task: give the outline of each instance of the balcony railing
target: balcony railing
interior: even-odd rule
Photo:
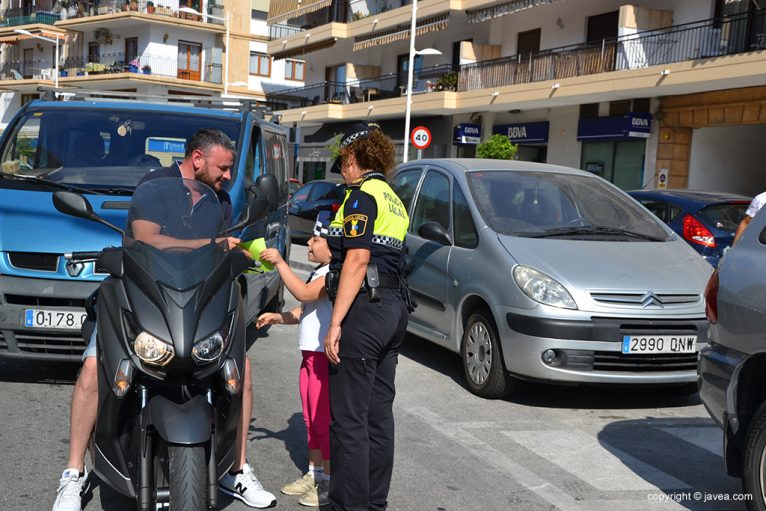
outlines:
[[[724,56],[755,50],[766,49],[766,8],[751,15],[738,15],[690,23],[603,40],[599,43],[574,45],[546,50],[527,55],[517,55],[460,66],[457,91],[467,91],[523,83],[558,79],[628,69],[634,69],[683,61]]]
[[[350,80],[346,82],[327,81],[298,88],[285,89],[268,94],[267,98],[273,109],[278,110],[297,108],[327,103],[332,104],[346,104],[398,97],[406,94],[407,72],[393,73],[364,79]],[[413,94],[425,93],[438,89],[441,85],[440,79],[452,71],[452,65],[442,65],[416,70],[413,74]]]
[[[216,62],[202,63],[195,59],[190,61],[185,54],[176,58],[146,54],[141,55],[126,62],[124,53],[110,53],[87,57],[68,57],[60,66],[60,77],[103,75],[122,73],[131,73],[189,80],[218,84],[222,84],[222,65]],[[7,60],[0,62],[0,80],[29,79],[52,79],[54,69],[50,59],[39,59],[35,60]],[[207,55],[213,54],[209,49],[202,54]]]
[[[766,50],[766,8],[750,14],[742,14],[700,21],[657,30],[645,31],[595,42],[549,49],[525,55],[517,55],[467,64],[454,68],[448,65],[425,68],[415,73],[413,94],[441,90],[470,91],[516,84],[558,79],[666,64],[683,61],[712,58],[759,50]],[[328,103],[344,104],[396,97],[406,93],[406,73],[392,73],[384,76],[345,82],[323,82],[300,88],[287,89],[267,94],[273,109],[284,110]]]
[[[24,14],[21,8],[7,9],[3,14],[3,21],[0,22],[0,26],[12,26],[33,23],[42,23],[53,24],[55,21],[111,14],[122,12],[139,12],[157,15],[169,16],[184,19],[222,25],[224,16],[223,6],[215,3],[206,3],[207,14],[220,18],[204,17],[179,11],[179,7],[191,7],[200,12],[200,0],[153,0],[151,5],[145,0],[126,1],[122,0],[70,0],[68,8],[53,7],[54,2],[38,1],[34,13]]]

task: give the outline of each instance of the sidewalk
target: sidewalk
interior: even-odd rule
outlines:
[[[293,243],[290,248],[290,255],[289,266],[294,269],[310,272],[318,265],[308,260],[307,254],[308,248],[307,246]]]

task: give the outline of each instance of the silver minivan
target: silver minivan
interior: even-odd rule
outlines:
[[[571,168],[526,162],[473,159],[416,160],[398,167],[391,185],[407,207],[412,222],[407,237],[410,262],[409,285],[419,305],[410,318],[409,331],[460,354],[469,390],[489,399],[510,393],[517,379],[575,383],[670,384],[693,392],[696,388],[697,353],[707,340],[703,292],[712,269],[689,245],[632,198],[597,175]]]

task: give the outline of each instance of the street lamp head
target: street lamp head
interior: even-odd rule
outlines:
[[[442,55],[442,52],[436,49],[432,48],[425,48],[421,50],[416,50],[414,53],[417,55]]]
[[[15,29],[14,32],[15,33],[23,35],[32,36],[33,34],[27,30],[21,29]]]

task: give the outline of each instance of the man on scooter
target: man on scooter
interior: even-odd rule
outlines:
[[[95,425],[98,399],[98,384],[96,360],[96,335],[95,330],[83,355],[83,366],[73,392],[70,417],[70,444],[67,468],[62,475],[52,511],[80,511],[82,495],[86,489],[88,473],[83,462],[89,438]],[[200,181],[214,190],[218,196],[226,223],[231,221],[231,199],[222,186],[230,179],[235,153],[235,145],[222,131],[210,129],[200,129],[187,141],[184,161],[148,173],[139,184],[151,179],[164,178],[181,178]],[[220,490],[255,508],[267,508],[276,504],[275,495],[263,489],[246,459],[246,442],[252,410],[252,385],[249,359],[245,356],[242,415],[238,430],[239,445],[238,458],[231,471],[220,480]],[[162,233],[159,225],[140,219],[131,226],[135,238],[153,244],[176,243],[179,241]],[[229,237],[218,240],[225,243],[230,250],[239,244],[239,238]],[[184,240],[184,243],[193,243],[197,240]],[[198,240],[206,244],[209,240]]]

